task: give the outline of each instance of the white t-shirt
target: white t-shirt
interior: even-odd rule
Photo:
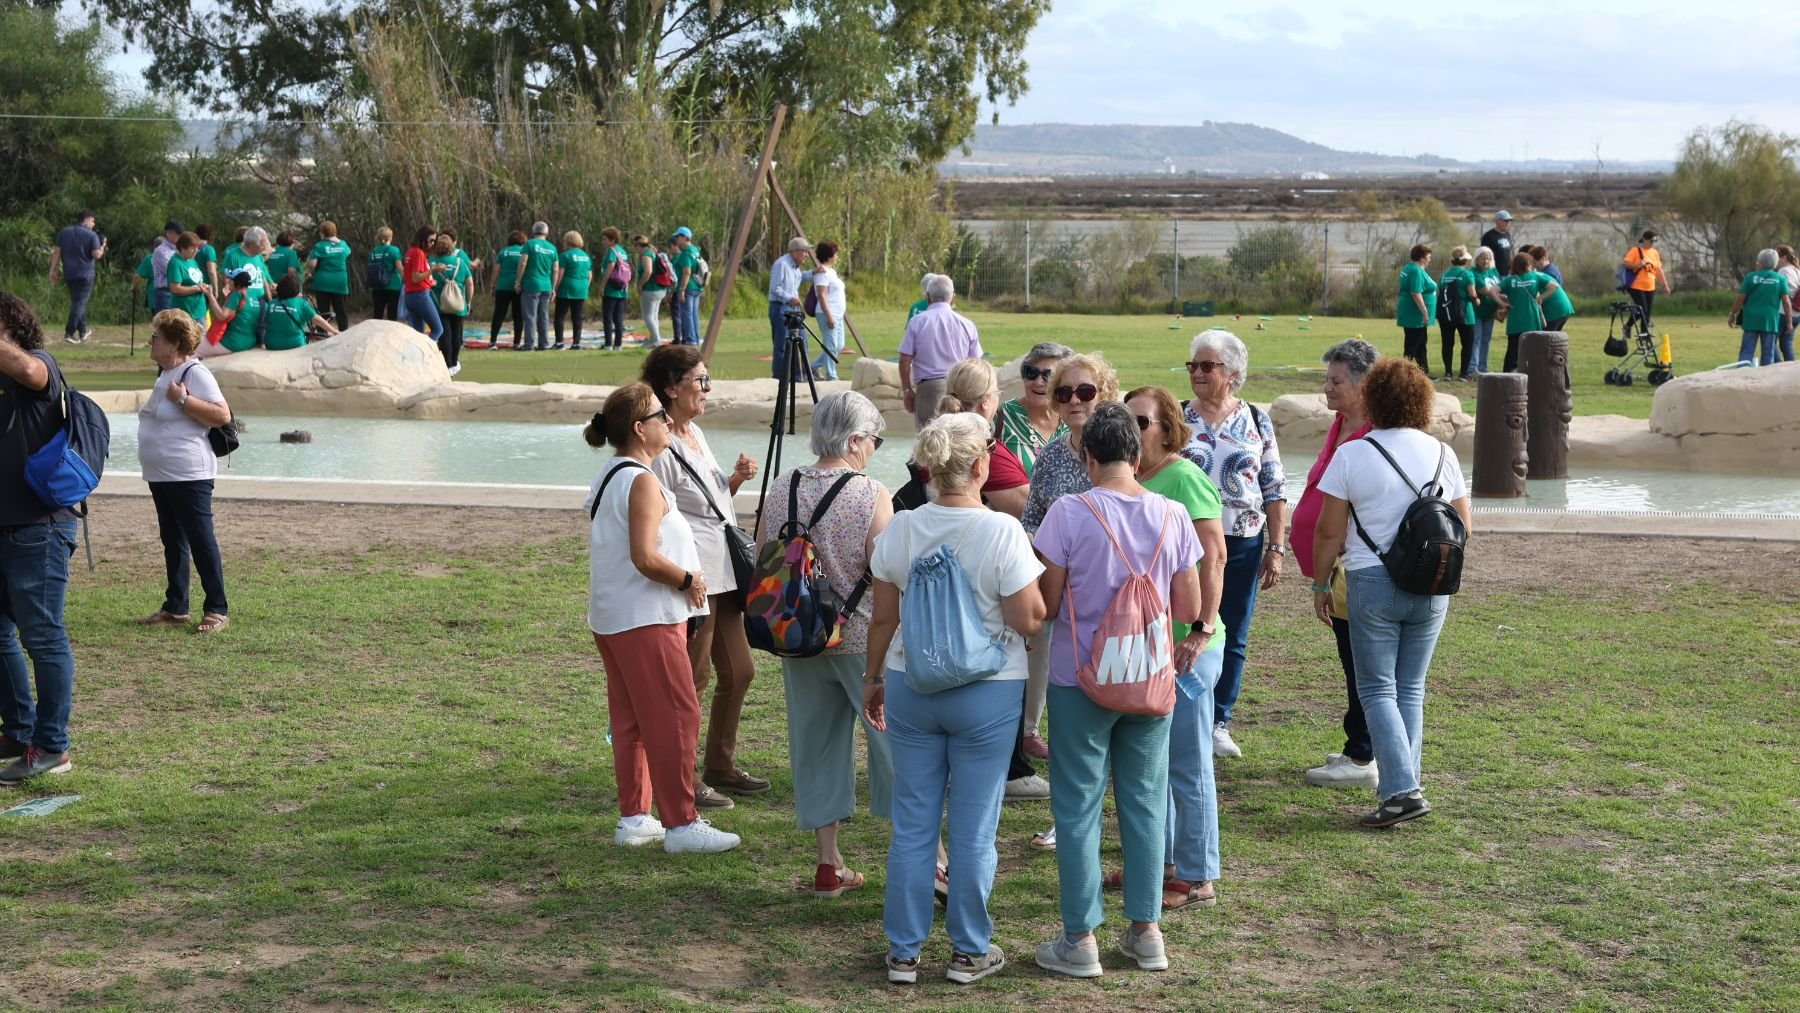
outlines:
[[[819,294],[819,300],[823,307],[828,307],[833,319],[841,321],[847,309],[847,294],[843,283],[833,268],[826,267],[814,272],[812,281]]]
[[[892,583],[904,593],[912,562],[948,542],[952,546],[968,578],[974,596],[981,606],[984,625],[989,635],[1004,639],[1007,658],[1004,668],[990,679],[1004,681],[1027,678],[1026,643],[1005,624],[1000,601],[1024,588],[1045,572],[1017,518],[985,509],[946,507],[934,503],[899,513],[875,541],[869,569],[874,578]],[[893,640],[885,663],[888,670],[905,671],[903,627]]]
[[[1390,548],[1406,511],[1418,497],[1418,489],[1433,478],[1442,451],[1443,469],[1439,479],[1445,500],[1453,502],[1469,496],[1456,454],[1446,445],[1423,431],[1408,428],[1374,430],[1362,439],[1341,445],[1318,483],[1322,492],[1350,502],[1363,529],[1382,552]],[[1347,571],[1384,565],[1358,534],[1354,522],[1348,526],[1344,564]],[[1371,440],[1379,442],[1406,474],[1405,481],[1373,446],[1365,445]]]
[[[178,380],[186,385],[189,396],[217,404],[225,400],[217,382],[206,366],[192,359],[163,372],[156,380],[150,395],[138,412],[138,457],[142,476],[146,482],[174,482],[216,479],[217,461],[207,437],[208,427],[194,420],[167,398],[167,392],[171,384]]]
[[[629,503],[632,484],[651,472],[639,464],[607,485],[604,498],[590,523],[590,601],[588,619],[591,632],[608,636],[648,626],[686,622],[691,616],[706,614],[706,607],[694,608],[689,605],[685,593],[645,577],[631,561],[629,531]],[[659,529],[658,550],[687,571],[701,571],[691,528],[677,506],[673,494],[659,485],[667,507]],[[628,459],[615,455],[595,478],[585,505],[590,509],[604,478]]]

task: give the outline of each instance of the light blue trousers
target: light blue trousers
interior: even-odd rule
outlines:
[[[1418,596],[1398,589],[1382,565],[1347,571],[1350,632],[1358,688],[1378,764],[1378,796],[1383,801],[1419,788],[1423,729],[1423,706],[1427,673],[1447,610],[1448,596]]]
[[[1217,801],[1210,721],[1213,711],[1213,692],[1225,655],[1223,638],[1215,637],[1208,650],[1196,659],[1191,686],[1197,685],[1199,691],[1192,697],[1179,690],[1169,733],[1169,798],[1164,865],[1174,865],[1177,878],[1195,884],[1218,880],[1221,867]]]

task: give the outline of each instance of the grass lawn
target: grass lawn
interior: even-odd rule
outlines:
[[[1181,369],[1191,337],[1206,326],[1231,327],[1250,347],[1252,368],[1244,394],[1264,402],[1286,393],[1317,391],[1320,382],[1319,357],[1334,342],[1360,335],[1394,356],[1402,352],[1402,335],[1390,320],[1316,317],[1304,322],[1292,316],[1270,319],[1218,317],[1177,321],[1161,316],[1126,317],[975,312],[971,314],[981,328],[985,346],[998,362],[1009,360],[1041,340],[1059,341],[1081,350],[1102,350],[1119,369],[1126,388],[1152,383],[1186,391]],[[640,353],[528,353],[470,351],[459,381],[538,384],[548,382],[611,384],[635,377]],[[1641,369],[1634,388],[1606,386],[1602,377],[1613,361],[1601,353],[1608,320],[1578,315],[1570,325],[1576,413],[1649,417],[1652,393]],[[129,328],[102,327],[92,343],[78,347],[58,343],[54,351],[66,365],[76,386],[96,390],[148,387],[153,369],[143,349],[147,329],[138,325],[139,355],[129,357]],[[1661,329],[1671,334],[1677,373],[1701,371],[1735,359],[1740,336],[1717,319],[1668,317]],[[725,380],[769,376],[767,325],[763,320],[728,320],[712,365],[713,375]],[[853,317],[873,355],[895,356],[906,319],[901,312],[874,312]],[[1451,383],[1445,389],[1464,398],[1466,408],[1473,410],[1474,385]],[[1504,353],[1504,335],[1495,335],[1489,363],[1498,369]],[[1430,343],[1435,368],[1441,369],[1435,329]]]
[[[1304,787],[1299,772],[1340,746],[1341,681],[1329,635],[1310,618],[1302,584],[1287,581],[1260,608],[1237,729],[1247,755],[1219,766],[1224,863],[1220,907],[1179,912],[1165,923],[1174,967],[1160,975],[1124,970],[1114,957],[1100,982],[1055,980],[1030,965],[1030,948],[1057,929],[1055,859],[1024,844],[1049,818],[1043,802],[1005,808],[993,910],[1009,969],[967,990],[942,981],[949,943],[934,936],[919,987],[890,989],[880,971],[884,825],[864,814],[845,830],[846,855],[872,885],[837,902],[815,902],[793,888],[811,869],[811,835],[794,830],[778,667],[765,663],[751,694],[739,760],[775,781],[773,791],[716,818],[747,841],[728,856],[684,857],[612,848],[613,790],[601,665],[584,626],[586,566],[578,514],[380,508],[324,525],[315,505],[221,503],[234,627],[210,640],[129,623],[157,605],[161,560],[147,498],[108,498],[96,505],[97,574],[77,568],[67,611],[80,666],[74,773],[5,798],[76,791],[83,800],[48,817],[0,820],[0,1008],[765,1009],[790,1008],[1391,1009],[1793,1009],[1800,1006],[1800,790],[1794,762],[1800,710],[1792,669],[1800,639],[1795,546],[1723,551],[1727,543],[1479,537],[1464,593],[1454,602],[1432,675],[1425,767],[1434,816],[1383,834],[1351,829],[1366,793]],[[1117,932],[1120,899],[1108,896],[1108,931]]]

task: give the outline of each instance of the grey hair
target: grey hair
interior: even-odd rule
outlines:
[[[1124,404],[1114,401],[1098,403],[1084,428],[1081,441],[1084,452],[1091,461],[1101,465],[1136,461],[1141,453],[1141,440],[1136,418]]]
[[[931,283],[933,279],[939,277],[936,273],[929,272],[922,276],[921,283],[922,294],[929,298]]]
[[[267,243],[269,238],[267,231],[263,228],[259,226],[253,226],[245,230],[243,242],[248,243],[253,242],[259,246]]]
[[[1779,264],[1779,256],[1775,249],[1762,249],[1757,256],[1757,267],[1762,270],[1772,270]]]
[[[1485,246],[1477,247],[1473,260],[1478,261],[1485,255],[1492,264],[1495,260],[1495,256],[1492,250]]]
[[[949,302],[954,298],[955,292],[953,280],[948,275],[936,274],[926,279],[924,283],[924,291],[927,298],[930,302]]]
[[[1074,350],[1068,346],[1060,343],[1047,341],[1035,344],[1026,354],[1022,362],[1028,364],[1036,364],[1046,361],[1060,360],[1075,354]]]
[[[1249,363],[1249,351],[1240,339],[1229,331],[1221,328],[1213,328],[1202,332],[1193,339],[1190,348],[1190,358],[1197,358],[1201,349],[1211,349],[1220,352],[1232,391],[1240,389],[1244,383]]]
[[[857,435],[877,436],[885,429],[885,420],[874,404],[864,394],[845,389],[822,398],[815,407],[810,424],[810,448],[818,458],[838,457],[847,452],[850,439]]]
[[[1379,358],[1379,351],[1373,344],[1358,338],[1352,338],[1339,343],[1324,353],[1321,360],[1326,365],[1337,363],[1345,365],[1353,382],[1359,383]]]
[[[550,232],[548,222],[542,221],[537,221],[532,226],[532,234],[535,236],[547,236]]]

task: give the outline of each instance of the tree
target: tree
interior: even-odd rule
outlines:
[[[491,100],[501,95],[580,96],[604,111],[628,88],[646,97],[680,89],[714,110],[749,104],[752,97],[844,113],[844,132],[862,146],[881,141],[876,153],[932,165],[972,133],[981,98],[1015,100],[1026,87],[1023,47],[1049,0],[260,0],[220,6],[216,0],[80,0],[155,56],[148,83],[226,109],[291,115],[353,112],[357,95],[355,55],[370,24],[402,20],[427,26],[434,51],[461,93]]]
[[[1685,139],[1674,170],[1659,192],[1659,204],[1672,218],[1669,231],[1707,257],[1706,272],[1714,284],[1739,277],[1753,269],[1758,250],[1773,246],[1800,224],[1800,169],[1794,160],[1800,152],[1800,139],[1772,132],[1753,124],[1733,121],[1716,128],[1698,128]]]

